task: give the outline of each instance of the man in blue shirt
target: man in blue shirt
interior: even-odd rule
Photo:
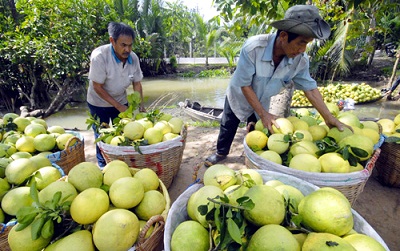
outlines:
[[[260,118],[263,123],[264,127],[268,128],[269,132],[273,133],[272,124],[279,128],[275,121],[277,117],[269,112],[271,97],[279,93],[290,86],[292,80],[296,88],[304,91],[306,97],[322,116],[329,127],[337,127],[341,131],[345,125],[336,119],[328,110],[317,87],[316,81],[311,78],[309,71],[309,59],[305,52],[307,44],[312,42],[314,38],[325,39],[330,36],[330,26],[320,17],[317,7],[309,5],[296,5],[287,10],[283,19],[270,24],[278,30],[275,34],[253,36],[248,39],[242,48],[236,70],[228,87],[217,145],[217,152],[206,158],[205,163],[206,167],[213,165],[225,159],[229,152],[240,121],[255,122]]]

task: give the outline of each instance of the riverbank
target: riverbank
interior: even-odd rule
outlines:
[[[400,216],[400,188],[392,188],[381,185],[377,179],[376,171],[374,171],[367,182],[363,192],[359,196],[353,207],[378,233],[384,240],[391,250],[397,250],[400,245],[400,240],[397,235],[400,231],[400,224],[397,223]],[[187,136],[186,144],[183,155],[181,166],[169,189],[169,194],[172,202],[176,200],[180,194],[184,191],[194,182],[195,178],[202,178],[206,169],[203,164],[204,159],[211,154],[215,152],[216,142],[220,128],[210,128],[189,126]],[[245,156],[243,146],[243,140],[246,133],[245,128],[239,128],[234,140],[231,151],[227,158],[222,163],[235,170],[246,168],[245,163]],[[82,131],[85,141],[85,151],[86,161],[95,162],[95,148],[92,131]],[[197,173],[194,170],[199,169]]]

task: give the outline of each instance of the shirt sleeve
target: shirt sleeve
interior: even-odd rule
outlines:
[[[317,84],[315,80],[311,77],[309,70],[309,60],[307,56],[305,56],[304,60],[306,61],[304,65],[303,63],[303,67],[292,79],[295,84],[296,89],[299,89],[305,91],[313,90],[313,89],[317,88]]]
[[[231,85],[239,87],[248,86],[252,85],[252,80],[255,73],[255,62],[251,58],[246,50],[246,49],[245,45],[241,50],[240,56],[238,62],[234,75],[231,80]]]
[[[106,64],[104,59],[105,58],[101,56],[101,53],[94,51],[91,56],[91,60],[90,65],[88,78],[93,81],[100,84],[104,84],[106,80]]]

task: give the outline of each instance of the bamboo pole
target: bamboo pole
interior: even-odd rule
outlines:
[[[398,51],[396,56],[396,60],[394,64],[393,71],[392,69],[392,74],[390,78],[387,86],[389,87],[387,88],[388,90],[392,87],[392,83],[396,75],[397,67],[399,61],[400,51]]]

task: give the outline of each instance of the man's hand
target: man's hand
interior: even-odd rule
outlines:
[[[345,127],[349,128],[352,132],[354,130],[349,126],[341,122],[336,118],[332,116],[329,120],[325,120],[325,124],[330,128],[335,127],[337,127],[339,131],[343,131]]]
[[[279,127],[279,125],[275,121],[277,117],[274,115],[270,113],[266,112],[261,116],[261,120],[265,128],[267,128],[271,135],[272,134],[274,133],[272,126],[273,125],[275,125],[278,129]]]
[[[115,107],[119,112],[124,112],[129,108],[127,106],[120,104],[119,105]]]

